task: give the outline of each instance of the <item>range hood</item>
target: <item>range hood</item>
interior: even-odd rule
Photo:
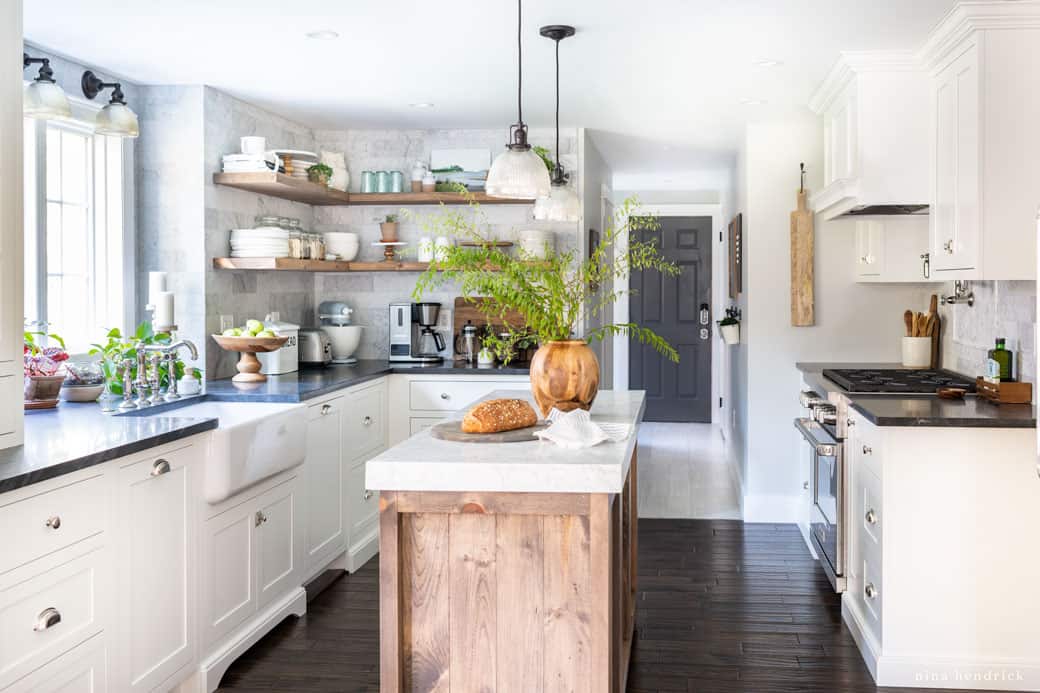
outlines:
[[[931,110],[929,80],[916,55],[905,51],[862,51],[844,53],[810,101],[809,108],[822,117],[824,142],[824,187],[809,198],[810,207],[826,219],[843,217],[925,215],[929,214],[930,184],[929,167],[930,147],[928,115]]]

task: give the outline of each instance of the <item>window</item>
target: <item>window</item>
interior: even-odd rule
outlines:
[[[44,121],[25,119],[25,189],[26,193],[25,254],[25,317],[27,329],[60,334],[72,353],[87,351],[91,343],[100,341],[108,327],[126,329],[133,295],[132,247],[126,233],[131,220],[127,218],[128,184],[132,173],[123,139],[93,134],[93,114],[86,113],[82,120]]]

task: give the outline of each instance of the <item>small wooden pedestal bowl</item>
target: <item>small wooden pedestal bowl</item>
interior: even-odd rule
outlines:
[[[267,376],[260,373],[261,365],[256,356],[257,353],[266,353],[276,351],[286,343],[288,337],[272,337],[264,338],[248,336],[230,337],[219,335],[211,335],[215,342],[223,349],[241,353],[237,366],[238,374],[233,377],[232,381],[238,383],[258,383],[267,381]]]

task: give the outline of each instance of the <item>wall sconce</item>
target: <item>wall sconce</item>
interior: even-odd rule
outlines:
[[[128,138],[137,138],[139,134],[138,117],[126,104],[124,95],[119,82],[104,82],[89,70],[82,75],[81,84],[84,95],[89,99],[94,100],[102,90],[109,88],[113,90],[110,102],[98,112],[95,123],[95,133]]]
[[[33,58],[23,52],[23,70],[34,64],[40,64],[40,68],[37,77],[24,89],[23,108],[25,116],[37,119],[71,118],[71,108],[68,100],[62,88],[56,84],[50,67],[48,58]]]

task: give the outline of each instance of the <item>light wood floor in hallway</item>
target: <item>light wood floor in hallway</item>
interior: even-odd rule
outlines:
[[[727,462],[725,444],[717,428],[708,424],[660,423],[642,423],[639,435],[639,511],[641,517],[685,519],[741,519],[739,490]]]

